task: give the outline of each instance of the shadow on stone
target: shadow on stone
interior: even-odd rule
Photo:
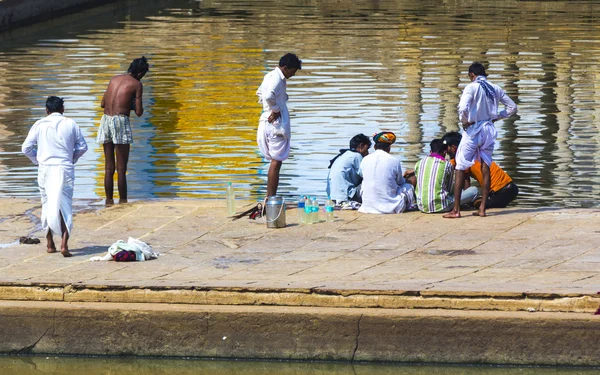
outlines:
[[[71,249],[69,250],[72,254],[74,257],[81,256],[90,256],[102,254],[107,252],[108,247],[106,246],[88,246],[83,248],[77,249]]]

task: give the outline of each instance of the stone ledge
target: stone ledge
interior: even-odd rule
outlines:
[[[349,309],[334,308],[251,306],[211,306],[152,304],[33,302],[0,301],[0,337],[6,338],[0,344],[0,353],[39,354],[174,356],[269,359],[416,362],[441,363],[486,363],[490,364],[600,366],[600,349],[592,343],[600,342],[600,319],[588,314],[453,311],[443,310]]]
[[[88,7],[106,4],[110,2],[114,2],[114,0],[5,0],[0,2],[0,31],[6,30],[49,19],[56,16],[60,16]]]
[[[159,303],[201,305],[295,306],[345,308],[419,309],[485,310],[496,311],[530,311],[584,313],[593,313],[600,307],[600,295],[577,295],[510,293],[406,291],[342,290],[257,288],[191,287],[151,287],[92,285],[36,284],[13,285],[3,282],[0,286],[0,300],[84,302],[127,303]]]

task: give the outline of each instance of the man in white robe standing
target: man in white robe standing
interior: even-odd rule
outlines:
[[[380,132],[373,137],[375,152],[364,157],[360,166],[360,173],[363,178],[361,188],[362,204],[358,211],[363,213],[384,214],[402,213],[415,204],[414,187],[416,183],[416,178],[413,171],[402,172],[401,164],[398,159],[389,154],[392,145],[396,140],[395,134],[391,132]]]
[[[458,147],[456,154],[454,197],[454,209],[442,217],[447,218],[461,218],[460,207],[461,196],[464,185],[464,171],[471,167],[476,161],[481,161],[481,171],[483,179],[482,194],[482,202],[478,210],[472,214],[483,217],[487,214],[485,205],[490,188],[490,168],[497,132],[493,122],[506,118],[517,112],[517,106],[500,87],[487,81],[487,75],[484,67],[481,63],[475,62],[469,68],[468,74],[471,83],[466,86],[460,99],[458,111],[459,119],[463,126],[463,132],[462,139]],[[498,112],[499,102],[505,105],[504,111]]]
[[[73,227],[72,218],[72,202],[74,186],[74,165],[78,160],[88,149],[86,142],[78,126],[74,121],[63,116],[64,108],[64,99],[54,96],[49,96],[46,102],[46,112],[48,116],[36,122],[30,130],[26,139],[22,146],[22,151],[34,164],[38,165],[38,184],[41,195],[42,205],[42,226],[47,238],[47,253],[56,253],[56,246],[53,239],[53,235],[59,235],[61,239],[61,254],[65,257],[72,256],[68,249],[68,240]]]
[[[262,83],[256,93],[263,108],[257,132],[257,143],[262,154],[270,163],[267,182],[267,197],[276,195],[278,187],[280,170],[283,161],[289,157],[291,133],[289,113],[287,107],[288,96],[286,92],[286,80],[294,76],[301,67],[302,62],[295,54],[287,53],[279,60],[279,66],[265,76]]]

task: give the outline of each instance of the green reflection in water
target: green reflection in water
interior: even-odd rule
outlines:
[[[37,357],[0,357],[0,374],[5,375],[27,375],[31,374],[66,375],[84,374],[89,375],[113,375],[124,374],[147,375],[186,375],[190,374],[217,375],[272,375],[276,374],[297,375],[438,375],[588,375],[598,373],[599,369],[587,368],[550,368],[526,367],[473,366],[390,364],[355,364],[333,363],[283,362],[251,361],[232,361],[165,359],[57,357]]]

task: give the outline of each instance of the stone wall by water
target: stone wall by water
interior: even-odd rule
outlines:
[[[105,4],[113,0],[0,0],[0,31],[2,31],[21,26],[48,19],[81,9],[81,8]]]

